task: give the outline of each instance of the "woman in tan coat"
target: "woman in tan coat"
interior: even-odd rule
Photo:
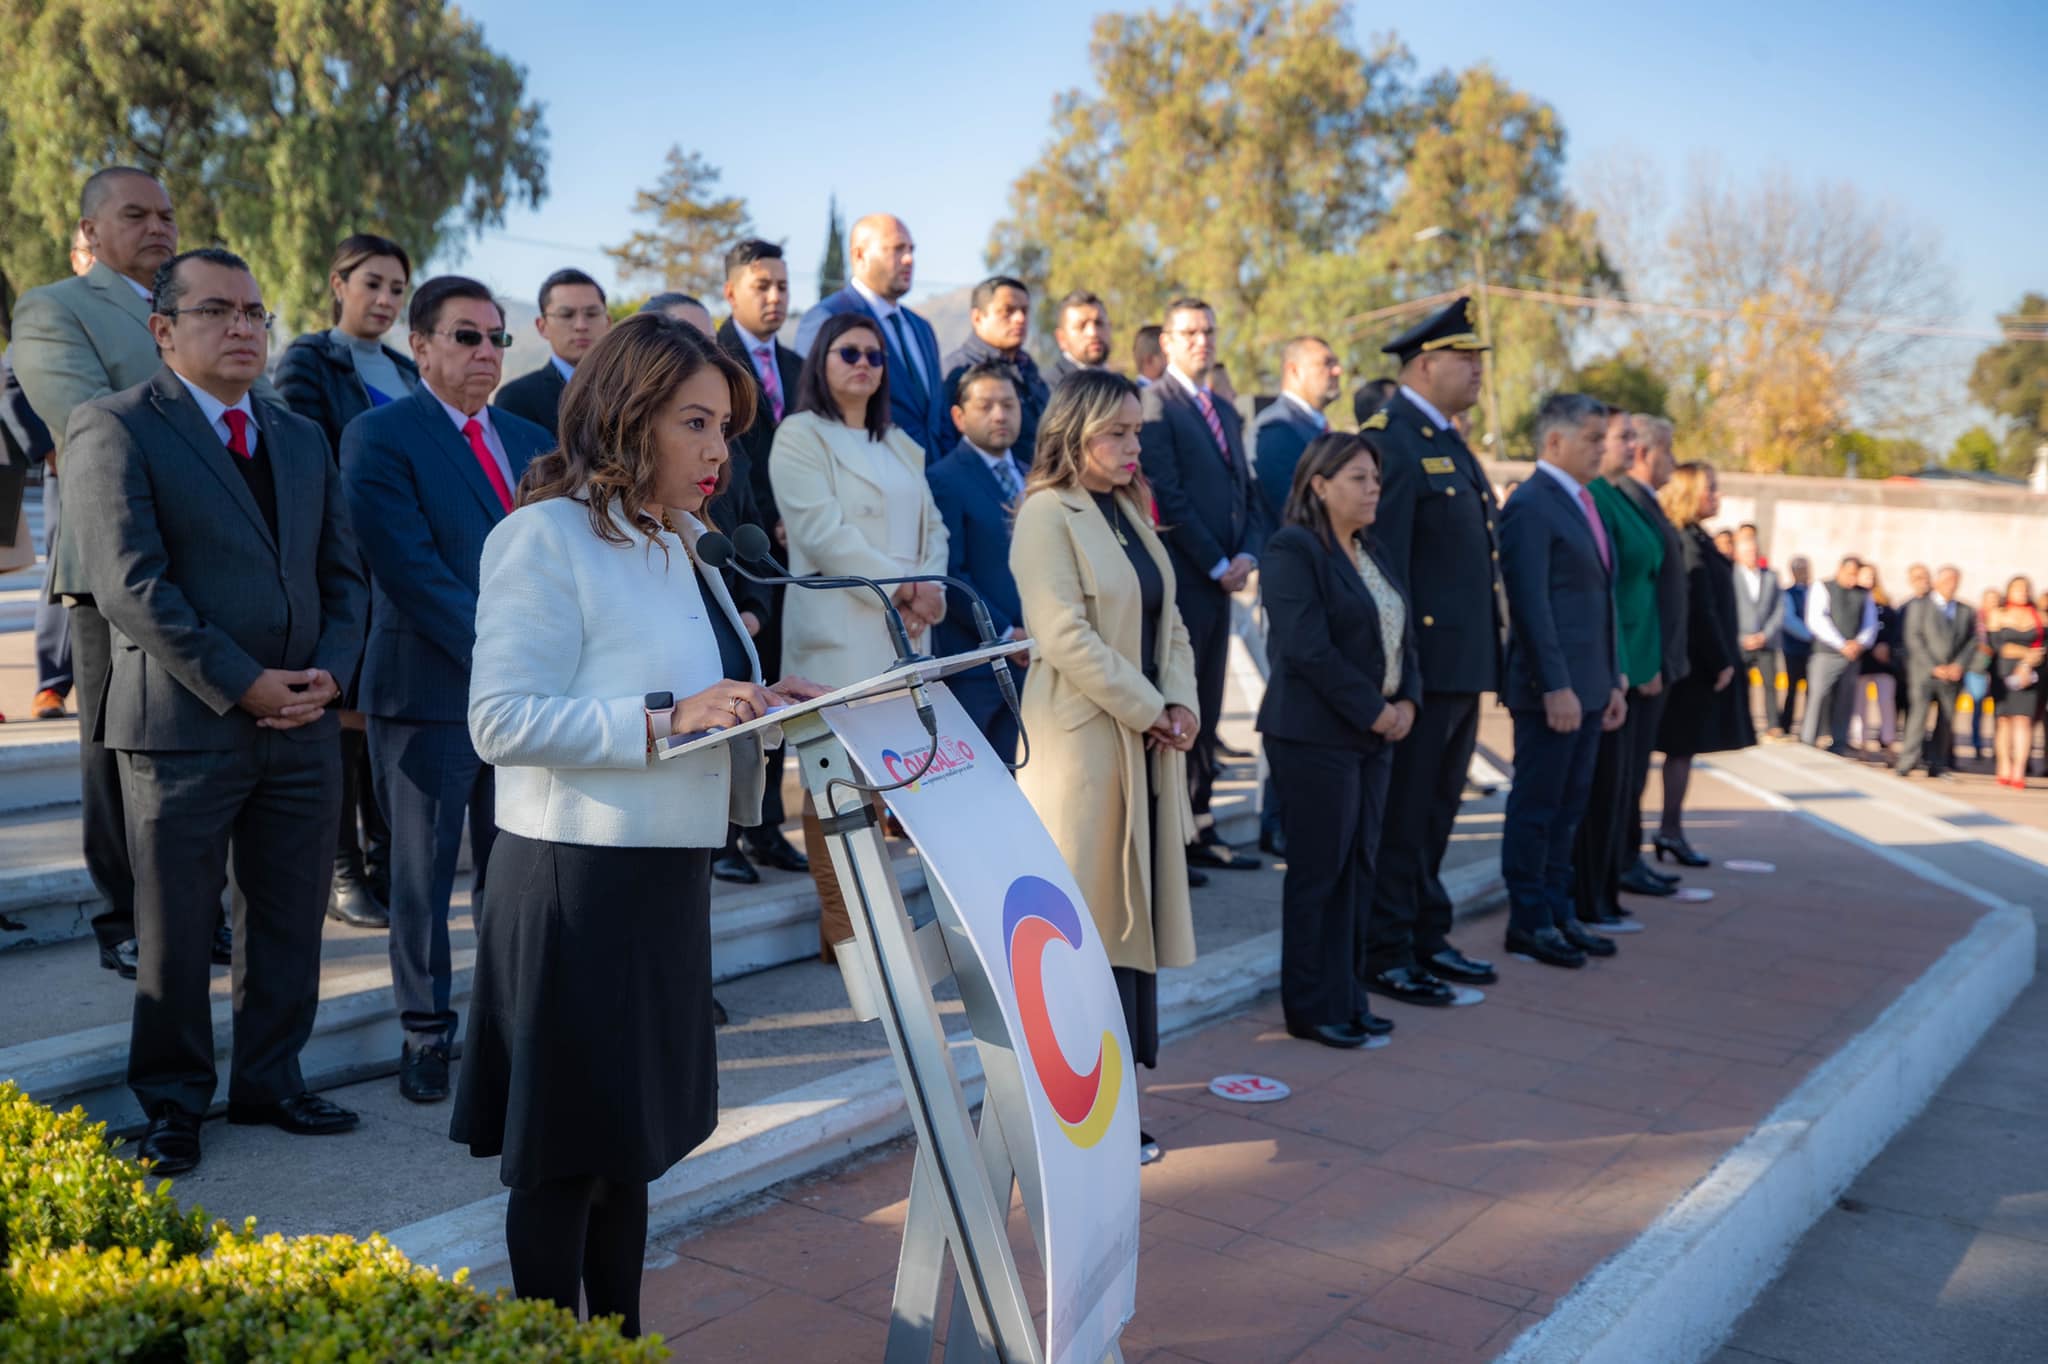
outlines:
[[[1174,572],[1151,523],[1151,498],[1139,470],[1140,403],[1135,385],[1107,371],[1079,371],[1060,384],[1039,427],[1034,464],[1015,523],[1010,560],[1036,653],[1021,700],[1031,759],[1018,774],[1019,784],[1061,849],[1090,907],[1115,973],[1135,1062],[1151,1068],[1158,1062],[1157,970],[1196,960],[1184,849],[1194,833],[1184,759],[1197,730],[1195,673],[1187,632],[1174,603]],[[1141,1163],[1159,1158],[1157,1141],[1141,1132]]]

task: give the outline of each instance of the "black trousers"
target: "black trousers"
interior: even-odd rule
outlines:
[[[91,604],[81,603],[71,606],[71,646],[79,713],[83,852],[88,871],[106,906],[92,917],[93,933],[103,948],[137,937],[135,914],[135,875],[130,862],[119,759],[95,737],[111,673],[111,637],[109,624]]]
[[[1568,734],[1551,730],[1542,709],[1513,711],[1515,779],[1508,796],[1503,829],[1502,873],[1508,896],[1511,926],[1527,933],[1563,924],[1572,913],[1572,848],[1589,797],[1602,734],[1598,711],[1587,712],[1578,730]]]
[[[1282,890],[1281,1002],[1288,1021],[1293,1026],[1342,1025],[1366,1010],[1361,985],[1365,934],[1394,750],[1385,744],[1366,751],[1268,737],[1264,746],[1277,784],[1288,791],[1282,827],[1290,852]]]
[[[1192,808],[1199,828],[1207,830],[1213,790],[1219,769],[1218,728],[1225,690],[1230,636],[1230,597],[1206,579],[1194,584],[1182,584],[1176,601],[1189,634],[1196,675],[1199,722],[1197,737],[1188,761]]]
[[[1937,680],[1928,674],[1911,677],[1908,687],[1909,703],[1901,738],[1901,747],[1895,770],[1903,773],[1910,772],[1922,762],[1923,750],[1928,773],[1937,774],[1952,769],[1954,760],[1954,716],[1962,683]],[[1933,732],[1931,742],[1927,734],[1930,708],[1933,713]]]
[[[1640,857],[1643,844],[1642,804],[1663,713],[1668,702],[1669,684],[1655,696],[1647,696],[1639,690],[1630,690],[1626,699],[1629,710],[1622,732],[1626,737],[1624,786],[1620,794],[1622,806],[1614,851],[1616,876],[1626,871]]]
[[[1600,735],[1586,808],[1575,839],[1572,853],[1573,903],[1579,919],[1599,918],[1618,902],[1621,845],[1625,842],[1630,821],[1627,796],[1631,739],[1628,724],[1635,721],[1632,698],[1630,714],[1622,727]]]
[[[342,802],[337,831],[336,867],[338,873],[344,869],[365,875],[378,889],[380,898],[388,894],[389,828],[377,798],[375,780],[366,731],[343,728],[341,733],[342,767]]]
[[[1762,683],[1756,694],[1759,699],[1761,718],[1756,722],[1759,734],[1769,728],[1778,710],[1775,688],[1777,675],[1780,669],[1780,655],[1775,649],[1743,650],[1742,661],[1743,667],[1756,669]]]
[[[745,829],[734,826],[729,839],[729,847],[742,838],[750,849],[763,850],[782,840],[781,828],[788,816],[783,796],[784,761],[789,747],[785,744],[765,751],[765,780],[761,823]],[[782,673],[781,627],[784,587],[770,588],[770,620],[754,641],[765,679],[771,684],[780,680]]]
[[[1426,692],[1413,729],[1394,751],[1385,819],[1366,937],[1366,970],[1369,975],[1414,964],[1446,946],[1455,908],[1439,876],[1462,797],[1467,770],[1477,742],[1479,695],[1474,693]]]
[[[334,736],[310,741],[252,727],[244,744],[231,751],[119,753],[119,762],[133,864],[139,961],[127,1080],[146,1113],[169,1103],[196,1115],[210,1106],[217,1084],[210,1003],[210,950],[232,854],[234,877],[233,1045],[229,1085],[230,1102],[267,1103],[295,1096],[306,1088],[298,1057],[311,1033],[318,1001],[321,939],[340,795],[340,747]]]
[[[1788,650],[1782,655],[1784,671],[1787,679],[1786,691],[1778,707],[1775,727],[1789,734],[1797,732],[1795,725],[1795,712],[1800,683],[1806,679],[1811,652],[1793,652]]]

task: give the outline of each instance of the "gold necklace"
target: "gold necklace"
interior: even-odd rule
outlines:
[[[1120,510],[1112,493],[1110,505],[1110,527],[1120,547],[1128,547],[1128,541],[1121,524]]]

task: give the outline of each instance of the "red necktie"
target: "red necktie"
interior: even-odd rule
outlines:
[[[230,434],[227,444],[228,450],[239,458],[245,460],[252,458],[252,453],[248,441],[248,428],[249,418],[247,414],[238,409],[229,409],[224,412],[223,417],[229,428]]]
[[[1230,461],[1229,449],[1224,431],[1208,390],[1199,388],[1195,392],[1195,398],[1204,418],[1221,454],[1227,463]]]
[[[505,477],[484,439],[482,424],[473,416],[464,423],[462,430],[474,455],[496,494],[504,510],[508,513],[513,510],[513,498]]]
[[[1579,490],[1579,500],[1592,532],[1602,564],[1611,571],[1610,548],[1602,522],[1596,510],[1594,500],[1590,490],[1582,486]]]
[[[783,400],[779,387],[774,356],[770,347],[762,346],[753,352],[762,389],[777,423],[781,422],[783,415]]]

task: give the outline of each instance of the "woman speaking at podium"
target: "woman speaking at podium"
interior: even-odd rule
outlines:
[[[560,407],[560,449],[534,462],[520,485],[520,505],[488,537],[482,559],[468,724],[480,757],[498,768],[492,904],[480,927],[472,1002],[450,1136],[480,1157],[500,1156],[514,1291],[576,1310],[580,1287],[591,1315],[623,1314],[626,1333],[637,1336],[649,1184],[714,1130],[717,1081],[710,976],[709,865],[731,822],[758,823],[764,767],[755,737],[667,762],[654,758],[654,739],[748,721],[784,697],[816,694],[794,679],[781,696],[762,687],[757,657],[719,575],[694,561],[702,507],[727,478],[727,431],[749,424],[756,394],[746,369],[688,326],[653,313],[623,321],[578,364]]]
[[[1113,967],[1135,1062],[1150,1068],[1158,1064],[1157,970],[1196,960],[1184,848],[1194,832],[1184,756],[1193,745],[1198,719],[1193,655],[1175,601],[1175,574],[1152,524],[1151,497],[1139,471],[1140,403],[1135,385],[1107,371],[1082,370],[1060,383],[1040,424],[1033,465],[1016,518],[1010,554],[1027,629],[1037,645],[1020,706],[1031,752],[1018,782],[1062,851],[1086,900]],[[1141,1163],[1159,1158],[1158,1143],[1141,1131]]]

